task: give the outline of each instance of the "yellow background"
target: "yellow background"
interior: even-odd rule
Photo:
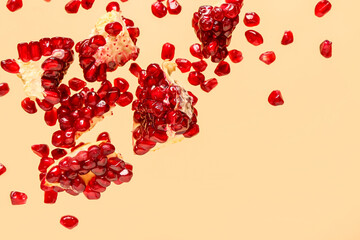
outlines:
[[[132,154],[131,139],[132,113],[130,108],[116,108],[113,116],[108,118],[82,137],[81,141],[92,141],[101,131],[110,131],[113,142],[126,160],[134,164],[134,179],[128,184],[110,186],[98,201],[89,201],[83,196],[73,197],[64,193],[60,194],[56,205],[43,205],[43,193],[39,187],[37,166],[40,159],[29,150],[31,145],[37,143],[50,143],[51,134],[57,129],[45,126],[42,110],[31,116],[21,109],[20,102],[24,97],[21,81],[14,75],[0,71],[0,82],[8,82],[12,90],[8,95],[0,99],[1,118],[0,127],[0,161],[9,169],[0,179],[0,239],[74,239],[175,240],[221,239],[268,240],[354,240],[360,238],[360,152],[359,148],[360,120],[359,43],[360,39],[358,10],[360,3],[354,0],[332,1],[333,9],[323,18],[316,18],[313,11],[318,0],[246,0],[240,18],[247,12],[254,11],[261,16],[261,24],[255,28],[265,39],[263,46],[255,47],[246,42],[244,32],[248,29],[240,22],[233,35],[231,48],[241,49],[245,58],[242,63],[232,65],[231,75],[219,79],[219,85],[209,94],[186,83],[186,75],[176,74],[177,78],[199,97],[198,109],[201,133],[195,137],[140,157]],[[103,14],[108,1],[97,0],[90,11],[81,10],[75,15],[69,15],[64,10],[65,0],[54,0],[50,4],[40,0],[24,0],[24,8],[12,14],[5,7],[6,0],[2,0],[0,10],[0,59],[17,57],[16,43],[25,41],[38,40],[43,37],[68,36],[77,41],[86,38],[97,19]],[[131,0],[121,5],[125,16],[134,20],[141,30],[138,46],[142,49],[137,63],[144,67],[153,62],[159,62],[162,43],[171,42],[177,46],[176,56],[192,59],[187,48],[197,40],[191,26],[192,13],[201,5],[220,3],[212,0],[180,0],[184,11],[178,16],[167,16],[160,20],[151,15],[150,6],[154,0]],[[10,205],[9,193],[14,190],[23,191],[29,195],[28,203],[22,207]],[[60,216],[71,214],[79,218],[79,226],[70,232],[59,224]],[[275,89],[281,90],[285,101],[284,106],[274,107],[267,103],[268,94]],[[326,39],[333,41],[333,58],[325,59],[319,53],[319,44]],[[269,67],[258,60],[259,54],[269,50],[276,51],[277,60]],[[127,66],[109,75],[110,80],[121,75],[130,81],[132,92],[136,87],[136,79],[129,74]],[[283,32],[289,29],[294,32],[295,42],[287,47],[280,44]],[[76,61],[65,79],[82,76]],[[214,65],[210,65],[206,73],[210,79]]]

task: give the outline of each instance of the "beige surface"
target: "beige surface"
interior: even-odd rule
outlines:
[[[359,41],[358,18],[359,1],[333,1],[333,10],[321,20],[313,15],[316,1],[305,0],[246,0],[241,16],[248,11],[255,11],[261,16],[261,25],[255,28],[264,35],[265,43],[256,48],[246,42],[244,36],[245,27],[241,23],[234,33],[232,47],[243,51],[244,59],[242,63],[234,65],[230,76],[219,79],[220,84],[210,95],[185,83],[185,76],[176,75],[200,98],[198,105],[201,134],[196,137],[140,157],[132,155],[130,129],[132,124],[130,108],[117,108],[114,115],[100,124],[91,132],[81,138],[85,141],[92,140],[100,132],[106,130],[112,134],[113,141],[127,160],[134,164],[135,175],[131,183],[120,186],[111,186],[98,201],[87,201],[84,196],[74,197],[64,193],[59,195],[57,205],[44,205],[42,192],[39,188],[37,165],[39,159],[29,150],[33,143],[48,143],[55,128],[46,127],[42,114],[28,115],[20,108],[20,101],[24,97],[19,79],[0,70],[0,79],[10,84],[11,92],[0,100],[1,117],[0,132],[1,162],[7,166],[8,172],[0,178],[0,239],[76,239],[173,240],[224,239],[265,240],[354,240],[360,238],[360,153],[359,148],[360,124]],[[7,11],[2,0],[0,11],[0,24],[1,34],[0,59],[17,57],[16,44],[22,41],[37,40],[45,36],[67,35],[78,41],[86,37],[97,18],[103,13],[107,1],[98,0],[90,11],[81,10],[77,15],[67,15],[63,9],[65,0],[46,3],[41,0],[24,0],[24,8],[16,13]],[[182,0],[183,10],[180,16],[168,16],[163,19],[156,19],[151,15],[150,6],[153,0],[130,0],[122,6],[124,14],[134,20],[141,30],[139,41],[141,52],[138,62],[143,66],[160,60],[161,45],[168,41],[177,45],[177,57],[190,57],[187,49],[196,39],[190,24],[192,14],[202,3],[216,4],[216,1]],[[25,191],[29,197],[27,206],[11,206],[9,196],[11,190]],[[71,213],[80,219],[79,226],[70,232],[58,223],[61,216]],[[272,108],[267,102],[268,94],[275,89],[281,89],[286,105]],[[320,56],[318,46],[325,39],[333,41],[333,58],[328,60]],[[260,53],[273,49],[277,55],[277,61],[269,67],[258,60]],[[294,32],[295,42],[287,47],[280,44],[282,33],[288,28]],[[131,81],[131,89],[135,90],[135,79],[127,72],[127,66],[109,77],[122,76]],[[82,76],[75,63],[67,76]],[[209,77],[214,65],[207,72]]]

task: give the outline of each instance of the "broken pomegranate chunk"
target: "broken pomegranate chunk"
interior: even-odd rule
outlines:
[[[8,84],[6,83],[0,83],[0,97],[5,96],[9,91],[10,90]]]
[[[282,45],[286,45],[291,44],[294,40],[293,34],[292,31],[285,31],[281,42]]]
[[[271,92],[268,98],[268,101],[271,105],[276,106],[283,105],[284,103],[284,102],[281,92],[279,90],[275,90]]]
[[[0,164],[0,176],[5,173],[7,169],[6,168],[1,162]]]
[[[323,41],[320,45],[320,52],[323,57],[327,58],[331,58],[332,56],[332,42],[328,40]]]
[[[327,0],[323,0],[319,1],[315,7],[315,15],[318,17],[322,17],[330,11],[332,6],[330,2]]]
[[[259,25],[260,21],[260,18],[257,13],[253,12],[248,12],[250,13],[246,13],[244,17],[244,21],[243,19],[244,24],[248,27],[254,27],[258,25]]]
[[[10,197],[12,205],[21,205],[26,204],[27,200],[27,195],[24,193],[16,191],[12,191],[10,194]]]
[[[64,227],[68,229],[72,229],[76,227],[77,226],[79,221],[78,220],[76,217],[70,215],[66,215],[66,216],[61,217],[60,222],[60,224],[64,226]]]

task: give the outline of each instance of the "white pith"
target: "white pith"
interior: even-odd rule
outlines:
[[[97,35],[102,35],[106,40],[106,45],[99,47],[97,51],[93,56],[96,60],[95,64],[98,66],[103,63],[108,63],[113,61],[117,63],[117,64],[124,63],[131,59],[133,55],[138,53],[138,49],[132,40],[126,28],[126,26],[122,18],[121,12],[113,11],[107,13],[98,19],[98,21],[95,26],[91,33],[90,37]],[[109,35],[105,30],[105,26],[109,23],[113,22],[119,22],[122,26],[122,30],[119,35],[115,36],[116,37]]]

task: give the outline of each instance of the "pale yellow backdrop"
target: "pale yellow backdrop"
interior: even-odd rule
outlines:
[[[185,240],[208,239],[283,240],[360,240],[360,61],[359,1],[332,1],[333,8],[329,14],[320,19],[313,15],[316,0],[246,0],[241,16],[247,11],[255,11],[261,16],[261,25],[254,28],[263,34],[265,41],[263,45],[255,47],[247,43],[244,36],[245,27],[240,23],[234,33],[231,47],[239,49],[245,54],[243,62],[232,66],[231,75],[219,79],[219,86],[209,95],[186,83],[185,77],[177,73],[176,77],[199,97],[198,109],[201,132],[198,136],[141,157],[133,155],[131,145],[132,114],[130,108],[117,108],[114,114],[82,137],[82,141],[92,141],[100,131],[110,131],[114,143],[125,159],[134,165],[134,177],[131,183],[120,186],[111,186],[98,201],[89,201],[83,196],[75,197],[62,193],[55,205],[43,205],[43,194],[39,187],[37,167],[39,159],[29,150],[32,143],[50,143],[51,133],[56,130],[45,125],[42,114],[28,115],[19,106],[24,96],[19,78],[0,70],[0,82],[7,81],[12,91],[0,100],[1,117],[0,126],[0,161],[8,167],[7,173],[0,177],[0,239],[62,239]],[[12,14],[5,7],[6,0],[2,0],[0,8],[0,59],[17,57],[16,44],[23,41],[38,40],[43,37],[68,36],[78,41],[86,37],[97,18],[103,14],[108,1],[97,0],[90,11],[81,10],[75,15],[66,14],[64,10],[65,0],[54,0],[50,4],[40,0],[24,0],[24,8]],[[179,0],[184,7],[181,15],[158,19],[152,16],[149,5],[155,0],[130,0],[121,5],[124,15],[134,20],[142,31],[138,43],[142,51],[138,61],[141,66],[160,61],[160,50],[163,43],[170,42],[176,45],[178,57],[190,57],[188,46],[197,40],[190,25],[192,13],[201,5],[220,3],[212,0]],[[79,226],[70,232],[58,223],[61,216],[71,213],[80,219]],[[9,196],[11,190],[25,191],[29,197],[25,206],[11,206]],[[272,107],[267,102],[268,95],[274,88],[282,91],[285,103],[282,107]],[[324,59],[319,53],[319,44],[326,39],[333,41],[333,59]],[[270,67],[259,61],[258,56],[269,49],[276,52],[277,60]],[[110,80],[121,75],[130,81],[132,92],[136,87],[136,79],[127,72],[128,66],[109,75]],[[293,31],[296,41],[287,47],[280,44],[283,32],[289,29]],[[73,76],[82,77],[76,62],[70,70],[66,80]],[[210,77],[214,68],[212,64],[206,74]]]

